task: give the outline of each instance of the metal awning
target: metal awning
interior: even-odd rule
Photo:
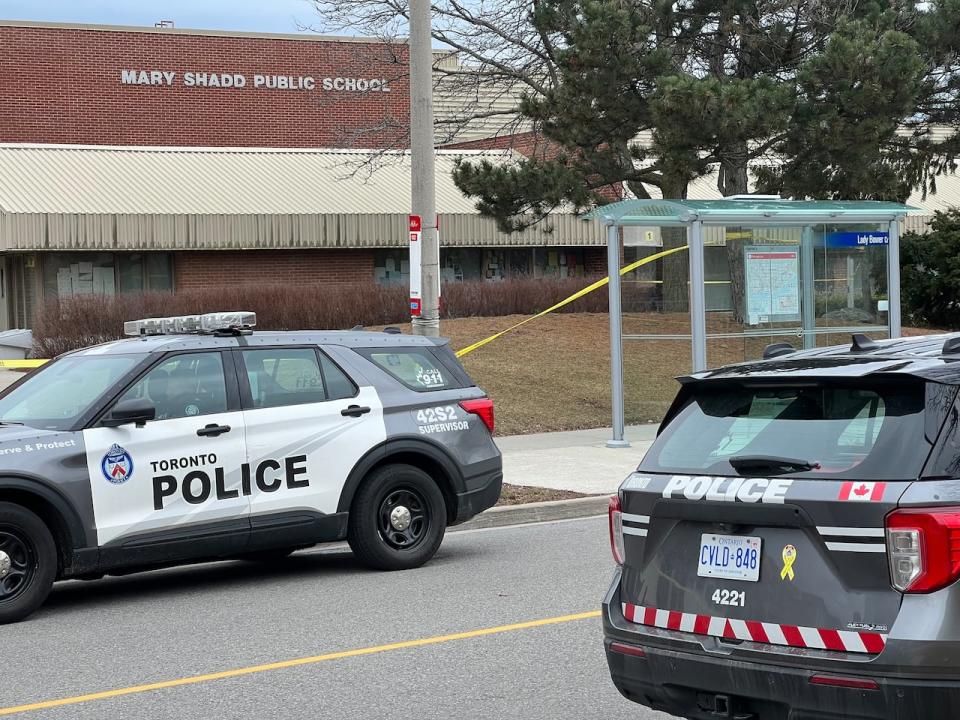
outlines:
[[[599,220],[606,224],[625,226],[682,226],[697,221],[707,224],[723,225],[727,224],[748,225],[755,221],[764,225],[779,224],[842,222],[858,223],[889,222],[920,209],[896,203],[879,201],[803,201],[753,197],[741,199],[705,200],[679,200],[631,199],[601,206],[582,216],[583,220]]]
[[[304,149],[122,147],[0,144],[0,250],[134,250],[406,247],[410,198],[410,153],[405,151]],[[565,245],[602,245],[603,228],[583,223],[573,214],[559,212],[515,235],[500,232],[494,220],[478,214],[475,200],[464,195],[452,180],[452,171],[462,159],[503,164],[515,162],[517,156],[510,151],[445,150],[437,153],[436,193],[442,245],[454,247]]]

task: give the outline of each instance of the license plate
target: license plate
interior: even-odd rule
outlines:
[[[757,582],[759,578],[761,542],[760,537],[702,534],[697,572],[698,576],[742,581]]]

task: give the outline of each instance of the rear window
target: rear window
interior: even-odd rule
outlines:
[[[385,350],[378,349],[362,351],[366,357],[408,387],[417,391],[435,391],[462,387],[461,383],[443,363],[427,349],[419,348]]]
[[[879,480],[916,479],[931,447],[924,433],[924,389],[921,381],[883,384],[827,384],[790,387],[736,386],[700,387],[659,436],[641,464],[641,470],[690,474],[739,475],[734,466],[746,458],[782,458],[810,463],[812,469],[788,473],[793,477]]]

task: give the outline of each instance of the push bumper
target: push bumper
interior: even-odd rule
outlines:
[[[813,684],[810,678],[821,673],[803,669],[734,661],[627,643],[609,636],[604,640],[607,659],[613,683],[625,698],[658,710],[694,720],[878,720],[945,720],[960,717],[960,682],[895,679],[863,676],[878,685],[871,690]]]

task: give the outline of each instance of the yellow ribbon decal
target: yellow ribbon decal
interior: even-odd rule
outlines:
[[[544,316],[608,284],[610,277],[604,277],[552,306],[499,332],[456,352],[458,358],[463,356],[522,326],[531,321]],[[688,246],[684,245],[657,253],[632,263],[619,270],[621,275],[628,273],[644,265],[666,257],[682,250],[687,250]]]
[[[780,574],[781,580],[788,579],[793,582],[795,575],[792,567],[797,557],[797,549],[792,545],[788,545],[783,548],[782,557],[784,566]]]

